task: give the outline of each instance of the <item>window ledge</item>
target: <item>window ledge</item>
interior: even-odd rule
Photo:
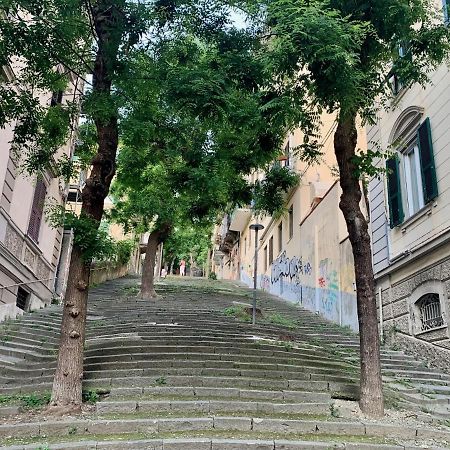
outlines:
[[[430,216],[432,213],[432,209],[436,206],[436,202],[435,202],[428,204],[424,207],[418,211],[412,216],[407,219],[402,223],[398,226],[402,233],[406,232],[408,227],[409,227],[423,217],[427,215]]]
[[[36,255],[41,256],[43,253],[39,246],[39,242],[36,242],[30,235],[26,234],[25,237],[25,242],[30,246]]]
[[[418,332],[417,331],[416,336],[420,337],[419,336],[427,335],[425,334],[429,333],[444,329],[448,329],[448,325],[446,324],[445,324],[438,327],[430,329],[423,331]]]
[[[393,107],[397,106],[398,104],[404,96],[409,89],[408,87],[402,87],[400,91],[396,94],[393,94],[392,103],[391,103]]]

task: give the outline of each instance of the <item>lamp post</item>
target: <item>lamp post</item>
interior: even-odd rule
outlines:
[[[255,325],[256,323],[256,298],[257,280],[257,276],[258,254],[258,234],[260,230],[264,229],[263,225],[256,223],[249,226],[250,230],[255,230],[255,239],[254,262],[254,276],[253,297],[252,320],[252,324]]]

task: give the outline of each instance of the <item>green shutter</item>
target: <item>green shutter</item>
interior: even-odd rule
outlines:
[[[402,203],[401,188],[400,184],[399,161],[397,158],[392,158],[387,160],[386,166],[387,166],[388,195],[390,217],[390,223],[391,229],[398,225],[402,223],[404,219],[404,213]]]
[[[428,117],[419,128],[417,133],[420,157],[424,198],[425,205],[438,196],[438,191],[434,157],[431,133],[430,121]]]

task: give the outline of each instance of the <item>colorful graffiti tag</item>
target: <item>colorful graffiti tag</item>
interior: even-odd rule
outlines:
[[[339,298],[339,283],[337,271],[333,269],[333,265],[330,259],[327,258],[320,261],[319,266],[319,273],[318,284],[322,291],[320,295],[321,306],[323,311],[328,314],[332,314],[336,308]]]

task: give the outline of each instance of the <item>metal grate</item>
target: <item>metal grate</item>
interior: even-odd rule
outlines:
[[[24,310],[26,309],[29,293],[20,287],[18,289],[16,300],[16,306],[21,309]]]
[[[443,318],[440,304],[439,295],[435,293],[430,293],[432,294],[427,294],[421,297],[417,303],[419,307],[420,311],[421,327],[422,331],[430,330],[444,325],[444,321]]]

